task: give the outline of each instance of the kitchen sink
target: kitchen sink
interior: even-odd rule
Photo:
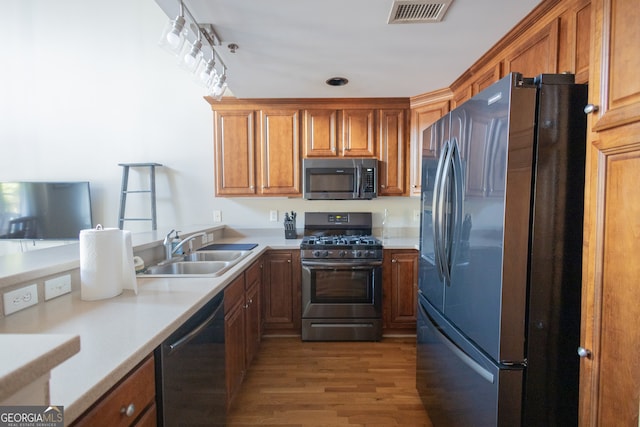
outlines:
[[[227,250],[200,250],[184,256],[183,260],[188,262],[197,261],[215,261],[236,262],[248,255],[251,251]]]
[[[221,274],[228,269],[231,263],[222,261],[174,261],[149,267],[146,271],[145,275],[212,275],[216,276]]]
[[[155,265],[149,267],[144,271],[143,276],[152,277],[169,277],[173,276],[194,277],[216,277],[223,274],[245,257],[251,253],[251,251],[233,250],[206,250],[202,251],[197,251],[169,261],[163,261]]]

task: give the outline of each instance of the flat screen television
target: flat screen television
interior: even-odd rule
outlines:
[[[89,182],[0,182],[0,239],[57,239],[61,240],[78,239],[80,230],[92,228],[92,218]]]

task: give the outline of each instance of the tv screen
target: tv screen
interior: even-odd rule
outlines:
[[[90,189],[89,182],[0,182],[0,239],[78,239],[80,230],[92,228]]]

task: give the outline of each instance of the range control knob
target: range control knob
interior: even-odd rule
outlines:
[[[314,250],[316,251],[313,251],[313,256],[316,257],[320,257],[322,256],[322,252],[318,250]]]
[[[358,250],[357,249],[354,253],[355,257],[360,258],[358,257],[362,257],[362,253],[363,255],[362,251]]]
[[[346,253],[346,251],[342,250],[340,251],[339,251],[338,255],[341,257],[345,257]]]

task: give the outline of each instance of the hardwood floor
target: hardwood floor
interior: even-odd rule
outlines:
[[[432,426],[415,389],[415,338],[386,338],[379,342],[303,342],[294,337],[271,337],[263,339],[259,353],[248,372],[242,387],[227,417],[227,425],[232,427],[257,426]]]

